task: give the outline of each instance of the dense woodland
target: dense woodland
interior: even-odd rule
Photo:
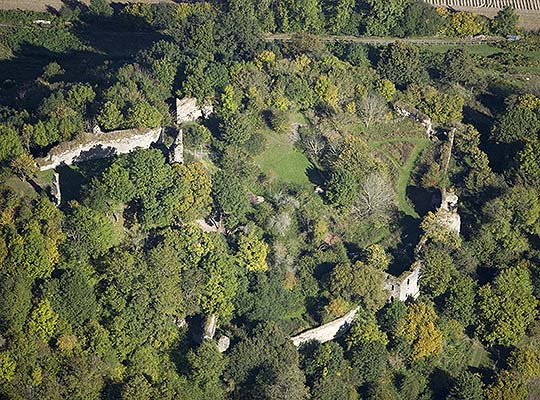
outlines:
[[[412,399],[531,399],[540,397],[540,44],[535,33],[520,32],[521,40],[474,46],[415,46],[402,42],[379,47],[338,40],[324,43],[318,35],[440,36],[505,35],[518,33],[515,11],[505,8],[493,20],[467,13],[434,8],[414,0],[270,0],[111,5],[102,0],[91,0],[89,7],[70,1],[56,13],[0,11],[0,399]],[[63,204],[54,206],[48,191],[53,172],[38,172],[34,159],[97,125],[106,130],[164,126],[164,143],[124,155],[59,168]],[[167,148],[175,138],[174,99],[186,97],[212,102],[215,113],[207,120],[183,124],[186,163],[169,164]],[[338,340],[295,348],[290,336],[340,317],[355,307],[361,307],[351,328]],[[383,284],[386,275],[406,271],[419,255],[424,261],[418,299],[389,302]],[[450,233],[436,221],[432,199],[442,188],[458,193],[461,234]],[[429,116],[441,137],[428,138],[421,124],[394,112],[398,103]],[[200,341],[202,322],[210,315],[218,316],[215,339]],[[223,232],[204,232],[195,221],[203,218],[223,223]],[[266,32],[295,33],[290,41],[265,41]],[[224,334],[232,340],[228,350],[220,354],[215,341]],[[447,168],[449,130],[456,132]],[[38,18],[52,21],[49,27],[31,23]],[[265,197],[262,203],[250,201],[250,194]]]

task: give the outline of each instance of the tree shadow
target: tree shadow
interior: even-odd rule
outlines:
[[[402,215],[396,223],[401,227],[400,240],[394,247],[387,249],[392,257],[392,261],[387,270],[391,275],[398,276],[410,268],[415,259],[415,249],[421,234],[421,230],[419,224],[420,220],[408,215]]]
[[[126,63],[133,62],[138,52],[161,40],[172,39],[167,35],[158,31],[140,17],[120,15],[116,13],[110,18],[83,14],[79,20],[73,22],[69,29],[61,26],[43,27],[31,26],[17,28],[20,32],[13,33],[13,38],[19,34],[23,36],[12,57],[0,61],[0,105],[16,106],[22,108],[35,108],[44,95],[50,90],[50,82],[43,81],[41,85],[35,85],[36,80],[42,76],[44,68],[53,61],[58,63],[64,71],[60,79],[65,82],[82,82],[99,83],[110,79],[110,71]],[[53,51],[45,44],[40,46],[40,29],[57,30],[59,35],[68,31],[78,43],[74,42],[73,47],[82,46],[82,49],[72,49]],[[63,3],[72,7],[74,2],[67,0]],[[24,30],[31,30],[26,36]]]
[[[309,165],[311,166],[306,169],[305,173],[309,181],[313,184],[318,186],[322,186],[325,182],[325,178],[319,169],[314,166],[311,164]]]
[[[408,185],[406,189],[406,196],[411,202],[415,210],[418,215],[422,216],[426,215],[430,211],[435,211],[435,206],[433,200],[435,195],[440,191],[434,188],[423,188],[415,186]]]
[[[438,399],[445,399],[449,393],[452,383],[452,378],[449,373],[449,372],[439,368],[435,368],[435,369],[431,374],[429,378],[429,385],[433,392],[433,398]]]

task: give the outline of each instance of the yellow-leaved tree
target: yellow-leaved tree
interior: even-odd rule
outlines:
[[[432,306],[424,303],[417,303],[409,306],[406,317],[400,323],[398,327],[397,334],[405,338],[411,346],[412,350],[412,360],[415,361],[422,358],[438,354],[442,351],[443,336],[436,324],[438,318],[436,313]]]

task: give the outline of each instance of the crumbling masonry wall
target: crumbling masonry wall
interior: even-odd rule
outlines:
[[[152,144],[160,141],[162,132],[162,128],[156,128],[154,129],[142,129],[122,130],[96,134],[92,133],[82,133],[77,139],[67,142],[62,143],[52,149],[47,156],[36,160],[38,168],[42,171],[55,168],[60,165],[70,165],[77,162],[110,157],[115,155],[128,153],[137,148],[149,148]]]
[[[343,316],[331,322],[318,327],[311,329],[291,338],[295,346],[298,347],[310,341],[316,341],[322,343],[335,339],[346,331],[353,321],[359,309],[358,307]]]

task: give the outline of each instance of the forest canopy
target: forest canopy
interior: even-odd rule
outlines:
[[[540,84],[539,35],[518,28],[518,14],[511,8],[502,9],[492,18],[411,0],[338,0],[142,2],[68,1],[58,10],[40,11],[0,10],[0,399],[321,399],[532,399],[540,396]],[[354,313],[353,322],[340,326],[338,336],[295,344],[291,338]],[[161,133],[151,144],[129,146],[129,152],[103,147],[104,137],[117,136],[129,143],[130,132]],[[90,138],[96,145],[50,170],[41,161]],[[436,42],[418,43],[412,37],[432,38]],[[388,41],[369,42],[374,35]]]

